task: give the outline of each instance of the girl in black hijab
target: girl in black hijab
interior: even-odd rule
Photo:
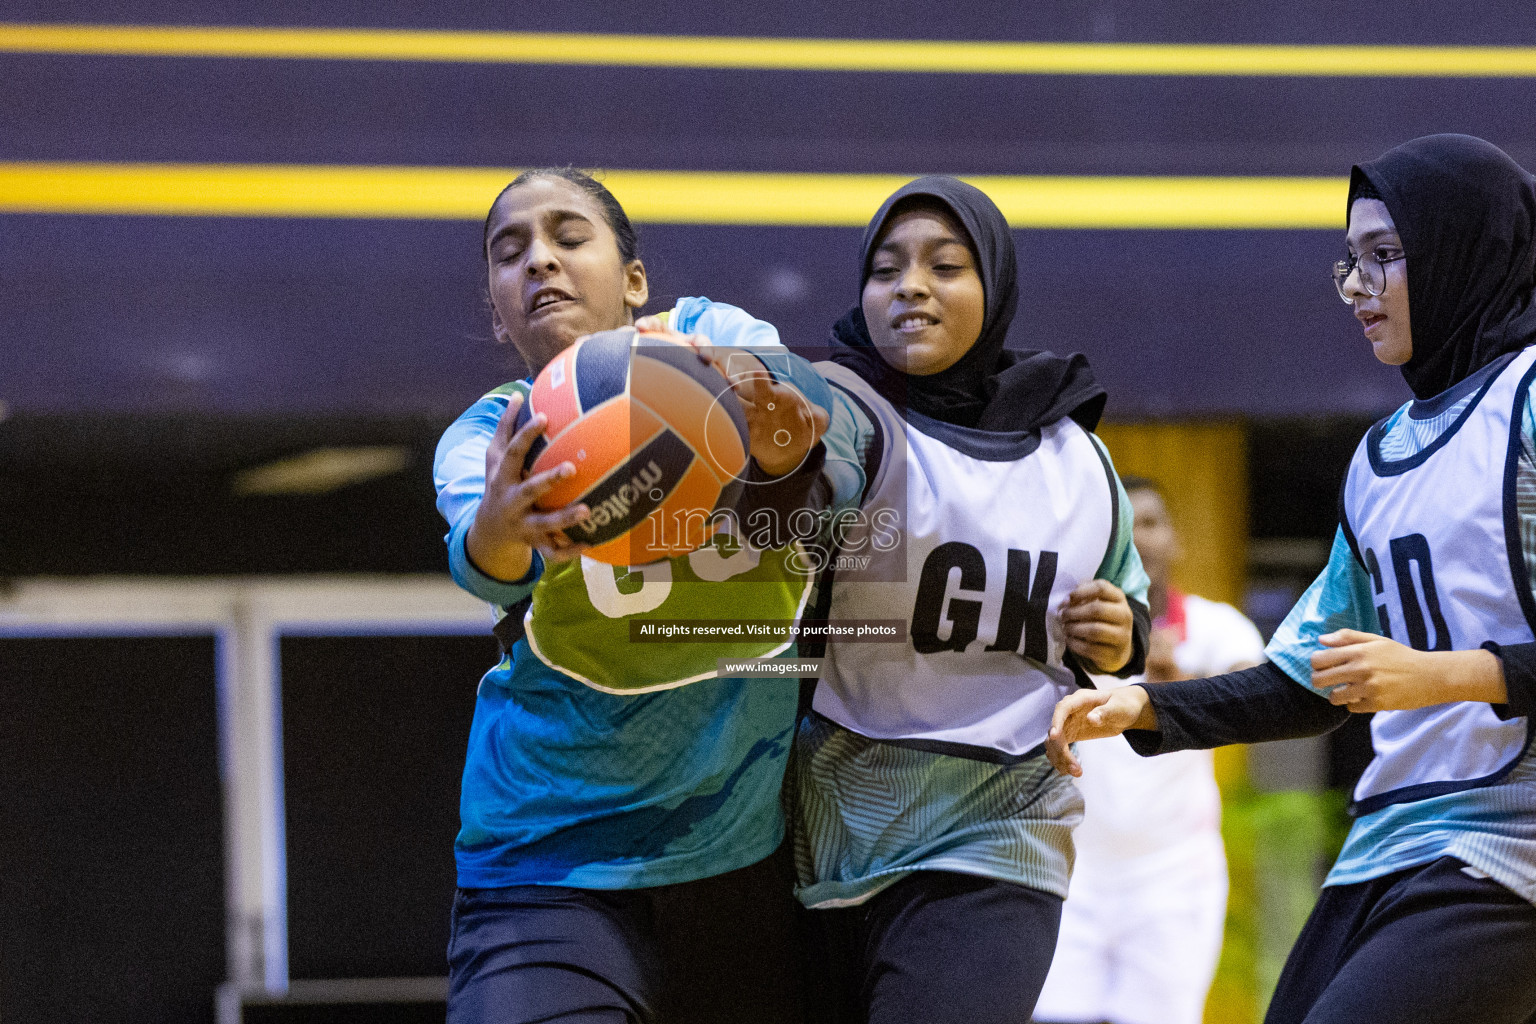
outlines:
[[[865,235],[860,274],[861,300],[833,329],[832,361],[817,366],[835,389],[826,474],[838,527],[821,587],[821,615],[836,623],[878,620],[898,627],[884,644],[829,636],[821,678],[795,744],[799,894],[830,944],[827,958],[851,1018],[864,1022],[1027,1022],[1051,962],[1071,861],[1070,831],[1081,817],[1081,799],[1041,756],[1051,707],[1095,672],[1139,673],[1146,638],[1145,574],[1131,543],[1130,504],[1093,429],[1106,399],[1082,358],[1003,349],[1018,300],[1015,252],[1007,222],[986,194],[953,178],[929,176],[899,189],[877,212]]]
[[[1105,406],[1106,393],[1095,381],[1086,359],[1079,353],[1064,358],[1049,352],[1008,350],[1003,346],[1018,305],[1017,261],[1011,230],[995,204],[976,187],[947,176],[928,176],[909,183],[890,195],[870,223],[863,238],[861,291],[868,284],[877,247],[893,214],[919,209],[943,210],[963,228],[984,293],[984,317],[979,333],[953,365],[932,374],[905,373],[880,353],[873,341],[862,301],[833,326],[831,360],[853,370],[895,404],[940,422],[989,431],[1029,430],[1069,415],[1087,430],[1094,429]]]
[[[1439,135],[1417,139],[1351,171],[1351,211],[1358,200],[1379,203],[1401,241],[1408,308],[1403,335],[1412,327],[1409,358],[1399,366],[1416,398],[1428,401],[1502,356],[1519,351],[1536,340],[1536,189],[1531,176],[1499,148],[1468,135]],[[1351,298],[1358,316],[1370,327],[1366,313],[1376,304]],[[1362,300],[1386,298],[1363,289]]]
[[[1335,287],[1351,306],[1379,360],[1399,367],[1416,398],[1371,429],[1358,448],[1341,492],[1341,522],[1328,566],[1276,632],[1264,666],[1231,675],[1068,697],[1055,712],[1049,756],[1065,772],[1080,773],[1067,743],[1122,732],[1141,754],[1321,734],[1355,713],[1372,713],[1373,760],[1353,792],[1354,826],[1285,968],[1266,1018],[1267,1024],[1526,1022],[1536,1018],[1536,757],[1532,747],[1536,694],[1536,424],[1531,403],[1536,351],[1536,180],[1498,148],[1465,135],[1418,138],[1352,170],[1346,258],[1334,266]]]

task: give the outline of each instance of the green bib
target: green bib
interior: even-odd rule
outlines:
[[[545,664],[596,689],[626,695],[669,688],[716,677],[718,658],[737,660],[778,655],[793,644],[782,637],[713,638],[706,642],[635,642],[632,629],[675,620],[709,620],[731,625],[746,620],[795,621],[804,609],[813,581],[804,551],[798,545],[767,551],[750,548],[722,529],[712,541],[690,554],[630,569],[584,559],[548,564],[533,590],[524,622],[529,647]],[[528,383],[516,380],[491,391],[490,395],[528,394]]]
[[[812,582],[799,546],[763,551],[744,545],[723,531],[714,540],[690,554],[634,568],[616,567],[585,558],[548,565],[533,591],[524,626],[531,650],[549,666],[603,692],[630,694],[669,688],[717,676],[717,660],[769,657],[787,650],[793,643],[782,636],[714,638],[701,642],[639,642],[632,637],[668,620],[707,620],[733,626],[744,620],[795,621],[803,610]]]

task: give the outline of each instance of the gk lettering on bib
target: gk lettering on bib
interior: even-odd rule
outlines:
[[[1033,756],[1043,744],[1054,703],[1080,685],[1067,659],[1060,611],[1072,589],[1095,577],[1114,539],[1117,499],[1107,463],[1087,431],[1066,418],[1037,431],[1005,434],[955,427],[908,411],[904,417],[861,379],[839,365],[823,363],[818,369],[866,410],[884,436],[881,463],[874,471],[859,515],[838,539],[840,552],[858,551],[859,559],[839,558],[828,614],[835,619],[902,619],[910,624],[909,644],[860,644],[830,639],[813,707],[817,712],[865,736],[988,758]]]

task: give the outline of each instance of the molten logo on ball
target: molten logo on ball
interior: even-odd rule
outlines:
[[[657,487],[665,478],[661,468],[653,459],[630,480],[622,484],[606,497],[600,497],[596,489],[587,496],[591,514],[578,525],[588,543],[599,543],[631,528],[659,505],[670,488]],[[612,525],[620,525],[618,530],[604,529]]]
[[[748,452],[748,426],[729,382],[674,333],[644,333],[623,329],[590,335],[563,352],[539,374],[519,417],[542,413],[549,418],[545,434],[530,453],[530,473],[571,461],[576,475],[558,483],[539,501],[540,508],[553,509],[581,501],[592,515],[565,533],[574,541],[591,545],[588,556],[614,565],[636,565],[689,553],[709,540],[719,522],[717,511],[733,508],[740,493]]]

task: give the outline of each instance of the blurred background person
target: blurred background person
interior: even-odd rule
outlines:
[[[1077,856],[1055,956],[1035,1013],[1037,1021],[1065,1024],[1199,1024],[1220,953],[1228,888],[1227,868],[1220,831],[1221,804],[1211,751],[1186,751],[1159,759],[1139,758],[1121,737],[1078,744],[1079,757],[1088,768],[1077,782],[1086,802],[1085,820],[1074,835]],[[1234,607],[1180,591],[1172,583],[1172,570],[1181,553],[1180,542],[1157,482],[1128,475],[1123,479],[1134,510],[1134,538],[1151,582],[1148,598],[1153,621],[1145,678],[1094,677],[1099,688],[1168,681],[1231,671],[1261,662],[1264,642],[1255,626]]]

